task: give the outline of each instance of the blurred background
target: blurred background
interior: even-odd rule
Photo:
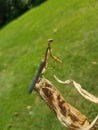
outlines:
[[[49,79],[57,88],[68,102],[78,109],[87,116],[90,122],[97,116],[98,112],[98,105],[90,102],[83,98],[71,85],[65,86],[58,84],[53,77],[53,72],[62,80],[72,79],[81,84],[82,87],[91,93],[98,97],[98,0],[81,0],[83,1],[75,0],[59,0],[61,1],[53,0],[4,0],[6,1],[0,0],[0,130],[50,130],[65,130],[65,127],[61,125],[55,116],[40,97],[33,91],[31,95],[28,94],[28,89],[31,81],[45,52],[47,45],[48,39],[52,38],[54,41],[52,45],[52,51],[54,55],[63,61],[63,65],[58,63],[49,58],[48,68],[45,74],[45,78]]]

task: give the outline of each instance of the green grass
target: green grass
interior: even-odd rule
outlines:
[[[68,0],[59,0],[61,1],[53,0],[49,0],[43,4],[31,10],[9,24],[3,28],[0,32],[0,130],[56,130],[66,130],[58,121],[54,115],[34,91],[31,95],[28,95],[28,87],[33,76],[44,54],[48,39],[53,37],[54,41],[52,46],[53,50],[53,54],[58,57],[63,61],[63,65],[56,63],[51,59],[49,59],[49,63],[47,71],[45,77],[49,79],[62,93],[66,100],[72,104],[88,117],[91,122],[98,113],[98,105],[91,103],[80,96],[72,86],[65,87],[57,83],[52,76],[54,71],[58,77],[63,80],[71,78],[79,83],[87,90],[98,97],[98,0],[81,0],[83,1],[75,0],[70,1]],[[32,108],[27,109],[29,105]]]

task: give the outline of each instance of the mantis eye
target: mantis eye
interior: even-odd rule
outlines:
[[[53,39],[48,39],[48,42],[53,42]]]

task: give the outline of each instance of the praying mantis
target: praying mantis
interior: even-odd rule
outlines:
[[[89,122],[87,118],[87,117],[74,107],[65,100],[61,94],[56,88],[49,80],[44,78],[43,76],[46,70],[48,62],[48,58],[49,56],[54,60],[58,62],[62,63],[62,61],[56,57],[52,55],[51,44],[54,41],[52,39],[48,40],[48,45],[45,52],[44,58],[42,59],[36,72],[29,88],[29,95],[34,89],[38,94],[45,102],[54,113],[56,117],[57,117],[61,124],[65,126],[68,130],[98,130],[98,114],[95,119],[90,123]],[[65,85],[73,84],[73,85],[76,89],[82,96],[88,100],[97,104],[98,104],[98,98],[88,92],[82,88],[80,84],[77,83],[73,80],[68,80],[64,81],[64,82],[57,78],[55,74],[54,77],[56,80],[58,82]]]
[[[31,93],[33,89],[34,88],[37,81],[40,76],[44,74],[47,67],[48,59],[49,54],[51,58],[58,62],[62,63],[62,61],[54,56],[52,54],[51,44],[53,41],[53,39],[49,39],[48,42],[48,47],[47,45],[46,51],[44,57],[41,61],[41,63],[40,63],[36,72],[33,79],[29,89],[29,93]]]

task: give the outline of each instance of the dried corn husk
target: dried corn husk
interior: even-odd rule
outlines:
[[[37,82],[35,87],[34,89],[47,104],[50,108],[55,114],[58,119],[61,123],[62,124],[69,130],[98,130],[98,116],[93,120],[91,124],[89,122],[86,116],[84,115],[78,110],[71,105],[64,99],[60,93],[54,86],[50,81],[44,78],[39,78],[38,82]],[[78,92],[81,93],[80,89],[79,88]],[[75,83],[74,82],[75,86],[79,86]],[[95,99],[97,98],[93,98],[93,100]],[[82,95],[85,97],[84,95],[86,94]]]

